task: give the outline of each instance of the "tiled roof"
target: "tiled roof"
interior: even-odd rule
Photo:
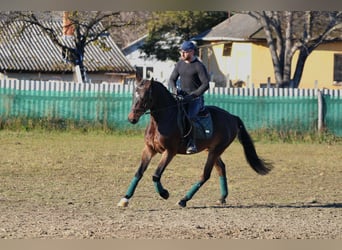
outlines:
[[[0,70],[15,71],[53,72],[69,72],[73,71],[72,65],[66,61],[63,57],[62,49],[55,45],[49,37],[37,26],[31,26],[20,32],[23,26],[23,22],[16,22],[9,25],[0,31]],[[131,73],[135,70],[109,35],[103,41],[110,50],[106,51],[93,43],[87,45],[85,49],[84,58],[84,64],[88,72],[94,72]],[[52,29],[60,31],[60,37],[62,40],[62,21],[55,21],[53,22],[46,22]],[[64,39],[64,43],[73,43],[73,39]]]
[[[222,40],[241,41],[255,39],[265,38],[262,28],[261,24],[259,24],[257,20],[247,14],[236,14],[215,26],[211,29],[205,32],[204,32],[193,38],[193,40],[201,40],[205,41]]]

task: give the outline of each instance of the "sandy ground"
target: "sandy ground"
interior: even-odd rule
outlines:
[[[178,207],[177,202],[197,179],[201,172],[201,168],[195,167],[183,168],[182,166],[204,161],[205,156],[178,156],[164,174],[163,183],[170,192],[170,199],[162,200],[154,191],[151,176],[155,167],[156,161],[141,182],[129,206],[124,209],[115,206],[125,192],[136,169],[141,149],[141,138],[132,138],[128,141],[110,136],[59,135],[55,134],[40,136],[30,135],[18,136],[1,134],[0,159],[0,239],[177,239],[342,239],[342,197],[341,184],[342,170],[341,159],[342,145],[321,145],[257,144],[257,149],[261,154],[275,163],[275,167],[268,176],[258,176],[246,164],[239,144],[235,142],[223,158],[227,165],[229,176],[230,195],[226,206],[216,206],[215,202],[219,196],[217,176],[213,171],[212,177],[188,204],[187,208]]]

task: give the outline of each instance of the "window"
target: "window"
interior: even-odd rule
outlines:
[[[333,80],[337,82],[342,82],[342,54],[334,54],[334,75]]]
[[[141,76],[143,77],[143,67],[138,67],[137,65],[136,69],[136,73]]]
[[[146,78],[150,79],[151,78],[153,77],[153,67],[147,67],[146,70]]]
[[[226,43],[225,45],[224,43],[223,54],[221,55],[226,56],[231,56],[232,44],[233,43]]]

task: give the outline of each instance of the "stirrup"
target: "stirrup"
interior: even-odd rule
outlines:
[[[197,149],[195,145],[189,145],[186,151],[186,154],[192,154],[197,153]]]

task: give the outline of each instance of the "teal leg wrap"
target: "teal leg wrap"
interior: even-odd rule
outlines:
[[[155,182],[154,183],[155,189],[158,194],[161,194],[164,190],[163,186],[162,186],[161,182],[157,181]]]
[[[202,183],[198,182],[196,183],[195,183],[187,193],[185,197],[188,200],[190,200],[196,192],[200,189],[201,185],[201,184]]]
[[[130,198],[132,197],[134,193],[139,181],[140,181],[140,179],[136,177],[133,177],[133,178],[130,184],[125,197],[129,199]]]
[[[219,177],[220,184],[220,188],[222,197],[225,198],[228,196],[228,190],[227,181],[226,177],[222,176]]]

